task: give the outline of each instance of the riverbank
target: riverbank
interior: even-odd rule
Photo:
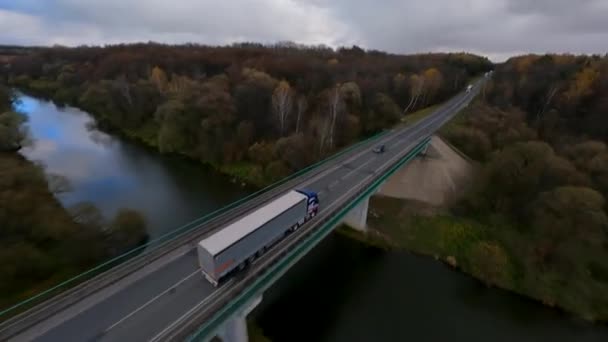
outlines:
[[[124,229],[118,224],[110,228],[112,235],[108,232],[93,229],[75,221],[71,214],[63,207],[51,192],[42,168],[29,161],[17,153],[0,152],[0,223],[3,237],[0,241],[0,276],[3,280],[1,284],[0,308],[5,308],[19,301],[32,296],[94,265],[105,258],[137,245],[145,241],[145,232],[141,233],[140,225],[130,225],[130,217],[120,222],[126,224]]]
[[[159,143],[159,126],[153,121],[147,121],[139,127],[125,127],[116,124],[95,107],[83,106],[77,97],[63,97],[60,93],[51,91],[43,87],[34,87],[29,83],[17,82],[14,86],[24,93],[53,102],[59,106],[69,106],[87,112],[95,118],[95,122],[91,124],[90,129],[96,129],[114,135],[148,149],[153,152],[184,159],[198,163],[209,170],[228,178],[231,182],[249,190],[263,188],[289,175],[284,165],[272,167],[272,163],[265,161],[266,165],[248,160],[219,163],[202,160],[199,156],[178,150],[163,151]],[[422,119],[438,108],[441,104],[434,104],[408,114],[401,118],[399,125],[409,126]],[[260,145],[260,153],[269,155],[260,157],[262,159],[271,159],[273,155],[277,153],[276,149],[262,141]],[[291,149],[291,153],[305,152],[291,142],[286,142],[283,149]],[[348,148],[348,144],[325,154],[319,158],[327,157],[334,153],[339,152],[340,148]],[[359,141],[371,137],[369,136],[360,136]],[[312,160],[313,163],[320,160]]]
[[[130,210],[124,210],[104,226],[98,226],[101,222],[93,221],[97,214],[94,207],[87,204],[74,208],[71,213],[61,204],[50,190],[49,185],[42,168],[16,153],[0,151],[0,226],[2,226],[2,238],[0,244],[0,276],[3,280],[0,285],[0,312],[14,304],[38,294],[72,277],[104,260],[114,257],[146,242],[145,222],[141,219],[138,213]],[[67,284],[64,289],[79,283]]]
[[[364,236],[350,229],[340,228],[341,232],[362,242],[387,249],[402,250],[432,257],[479,280],[488,286],[504,289],[554,308],[565,311],[590,321],[608,321],[608,273],[599,260],[605,260],[606,253],[584,249],[584,244],[571,244],[577,250],[572,255],[578,255],[580,263],[573,261],[568,273],[556,268],[548,268],[529,256],[537,250],[535,237],[515,226],[500,215],[489,215],[475,217],[458,214],[453,205],[459,201],[444,201],[444,194],[418,196],[405,186],[415,181],[412,176],[426,177],[427,173],[408,170],[388,181],[383,195],[373,196],[370,201],[368,220],[369,233]],[[425,191],[455,192],[451,182],[443,182],[436,179],[433,184],[444,190],[431,187]],[[424,187],[425,182],[420,179],[417,183]],[[471,186],[471,183],[463,182],[460,186]],[[410,177],[406,182],[403,177]]]
[[[81,282],[96,274],[72,278],[105,260],[111,259],[147,242],[147,222],[138,212],[121,206],[110,216],[104,216],[99,208],[86,199],[73,197],[74,185],[70,176],[83,174],[85,157],[68,159],[65,151],[59,151],[57,146],[63,146],[58,141],[46,140],[39,132],[45,132],[58,139],[63,130],[72,134],[77,134],[73,126],[68,129],[59,129],[52,124],[53,118],[46,115],[37,115],[21,109],[41,108],[28,99],[28,105],[23,106],[23,102],[14,103],[14,97],[4,96],[10,100],[0,109],[0,113],[4,118],[23,117],[19,120],[3,120],[14,125],[3,126],[8,137],[16,137],[15,132],[27,132],[28,139],[18,148],[10,148],[0,152],[0,262],[0,292],[0,321],[5,319]],[[10,307],[42,293],[42,297],[4,311]],[[62,159],[52,161],[46,158],[55,153]],[[50,121],[39,122],[40,117]],[[61,165],[60,169],[53,168],[54,165]],[[64,202],[67,196],[73,199]]]
[[[513,233],[514,229],[498,222],[493,227],[479,221],[456,216],[449,213],[431,213],[437,209],[422,202],[384,197],[374,197],[370,202],[370,207],[377,215],[370,216],[368,222],[371,231],[376,231],[389,239],[384,248],[400,249],[417,254],[429,256],[474,277],[489,286],[493,286],[519,294],[548,306],[572,313],[589,321],[607,321],[608,317],[605,305],[605,292],[599,290],[603,287],[596,288],[591,275],[582,278],[578,275],[565,282],[565,276],[535,267],[525,262],[517,252],[526,247],[525,235]],[[359,241],[369,242],[369,238],[360,236]],[[350,230],[349,236],[361,234]]]

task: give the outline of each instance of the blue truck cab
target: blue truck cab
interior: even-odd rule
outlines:
[[[313,217],[318,213],[319,207],[319,201],[317,193],[312,191],[300,189],[301,190],[295,190],[298,192],[307,196],[308,200],[307,204],[308,210],[307,215],[309,219]]]

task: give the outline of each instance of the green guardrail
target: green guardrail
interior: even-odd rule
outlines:
[[[365,198],[370,196],[383,182],[405,164],[409,162],[423,150],[430,141],[431,137],[427,137],[422,141],[409,153],[369,186],[366,190],[361,192],[356,198],[343,208],[325,224],[314,232],[304,241],[293,249],[283,258],[272,266],[259,278],[254,281],[247,289],[237,296],[234,300],[224,307],[206,323],[188,338],[188,341],[200,341],[207,337],[212,333],[224,322],[233,315],[234,315],[239,308],[247,303],[267,286],[268,282],[272,281],[277,276],[294,261],[299,257],[313,248],[320,241],[331,232],[336,225],[341,222],[342,218]]]
[[[300,170],[264,188],[201,217],[194,220],[140,246],[134,248],[120,255],[106,261],[90,269],[72,277],[46,290],[9,307],[0,312],[0,318],[14,311],[27,305],[31,305],[58,294],[63,290],[101,273],[107,271],[147,248],[154,248],[180,237],[216,217],[250,200],[310,171],[351,151],[364,144],[386,135],[389,131],[385,130],[352,145],[338,152],[327,158]]]

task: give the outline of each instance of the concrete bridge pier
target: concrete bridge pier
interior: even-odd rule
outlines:
[[[346,215],[344,219],[343,223],[352,228],[359,231],[363,232],[367,232],[367,218],[369,207],[369,198],[379,191],[386,182],[381,183],[377,189],[368,197],[363,200]]]
[[[369,205],[369,197],[368,197],[362,201],[345,216],[344,221],[345,224],[354,229],[363,232],[367,232],[367,217]]]
[[[379,185],[375,192],[362,201],[345,216],[343,223],[356,230],[363,232],[367,232],[367,218],[369,206],[369,198],[374,194],[381,191],[382,187],[386,184],[386,181]],[[419,155],[423,157],[431,156],[436,153],[433,148],[430,143],[425,144],[422,150],[420,150]]]
[[[262,300],[262,296],[256,298],[248,304],[244,306],[243,310],[235,315],[226,322],[220,330],[217,335],[222,342],[248,342],[249,340],[248,336],[247,321],[247,317],[252,310],[260,304]]]

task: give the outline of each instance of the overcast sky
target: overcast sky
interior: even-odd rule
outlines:
[[[400,53],[439,51],[467,51],[485,55],[498,62],[511,55],[529,52],[607,53],[608,47],[608,0],[155,0],[0,0],[0,44],[43,45],[61,44],[70,45],[149,41],[172,43],[192,42],[215,45],[243,41],[253,41],[267,43],[286,40],[307,44],[325,44],[333,47],[356,44],[365,48]]]

